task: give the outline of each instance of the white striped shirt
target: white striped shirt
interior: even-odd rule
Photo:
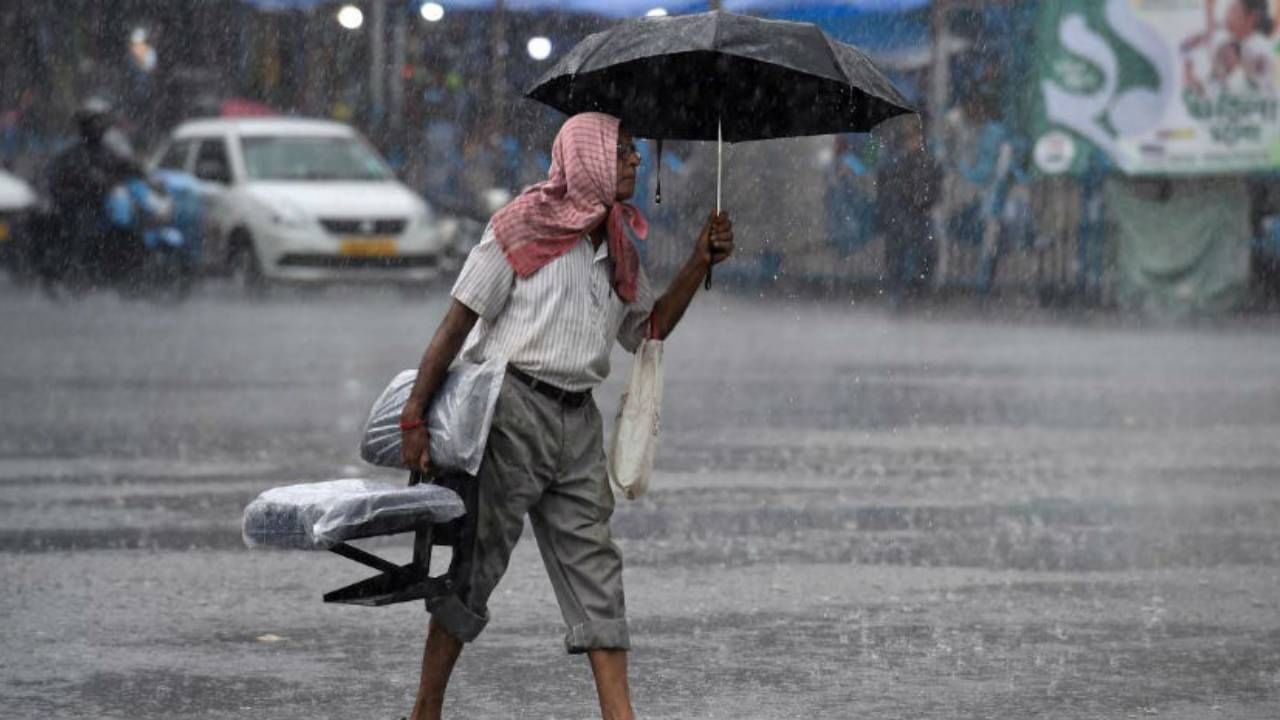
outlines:
[[[464,361],[479,362],[498,356],[537,378],[571,392],[590,389],[601,383],[609,374],[611,345],[615,339],[633,353],[643,337],[645,323],[655,302],[644,268],[639,269],[636,302],[625,305],[612,289],[612,265],[605,242],[597,250],[587,235],[571,250],[522,280],[516,276],[495,238],[491,227],[487,227],[479,245],[472,249],[454,285],[451,295],[480,316],[461,351]]]

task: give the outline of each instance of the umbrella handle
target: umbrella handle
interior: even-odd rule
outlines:
[[[721,210],[722,168],[722,150],[723,146],[722,133],[722,122],[718,117],[717,132],[717,165],[716,188],[716,212],[717,218]],[[709,264],[704,286],[705,289],[710,290],[712,283],[712,273],[713,265]]]

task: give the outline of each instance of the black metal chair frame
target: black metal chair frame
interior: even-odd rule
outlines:
[[[415,530],[412,561],[404,565],[399,565],[345,542],[340,543],[330,548],[331,552],[380,571],[379,573],[360,581],[326,593],[323,597],[324,602],[369,606],[380,606],[435,597],[453,591],[448,572],[437,576],[430,576],[431,551],[435,544],[455,545],[455,542],[443,542],[433,525],[426,525]],[[420,472],[411,472],[409,485],[415,485],[423,480]],[[475,517],[470,505],[464,521]]]

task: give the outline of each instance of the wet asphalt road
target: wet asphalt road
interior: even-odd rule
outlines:
[[[1155,330],[1097,324],[914,318],[846,304],[744,299],[715,294],[700,298],[669,346],[662,450],[651,496],[619,505],[614,528],[626,555],[635,702],[645,718],[1278,718],[1280,709],[1280,334],[1275,326]],[[323,605],[319,594],[367,574],[357,565],[325,553],[248,552],[240,545],[239,512],[261,489],[352,474],[396,478],[361,466],[355,446],[363,414],[385,381],[415,361],[445,307],[441,293],[414,298],[328,291],[247,303],[210,291],[175,309],[123,302],[107,296],[60,307],[0,283],[0,715],[7,718],[394,718],[410,706],[426,617],[418,604],[375,609]],[[462,657],[447,708],[455,718],[589,718],[596,710],[586,661],[562,654],[560,619],[531,538],[527,535],[492,603],[493,624]],[[608,418],[629,362],[619,353],[613,379],[598,395]],[[409,549],[384,542],[381,550],[403,559]]]

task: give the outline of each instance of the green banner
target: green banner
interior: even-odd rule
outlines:
[[[1041,173],[1078,172],[1091,149],[1101,150],[1126,173],[1145,175],[1199,175],[1269,170],[1280,164],[1280,86],[1276,77],[1277,41],[1272,0],[1062,0],[1041,3],[1037,34],[1037,63],[1032,90],[1034,161]]]

